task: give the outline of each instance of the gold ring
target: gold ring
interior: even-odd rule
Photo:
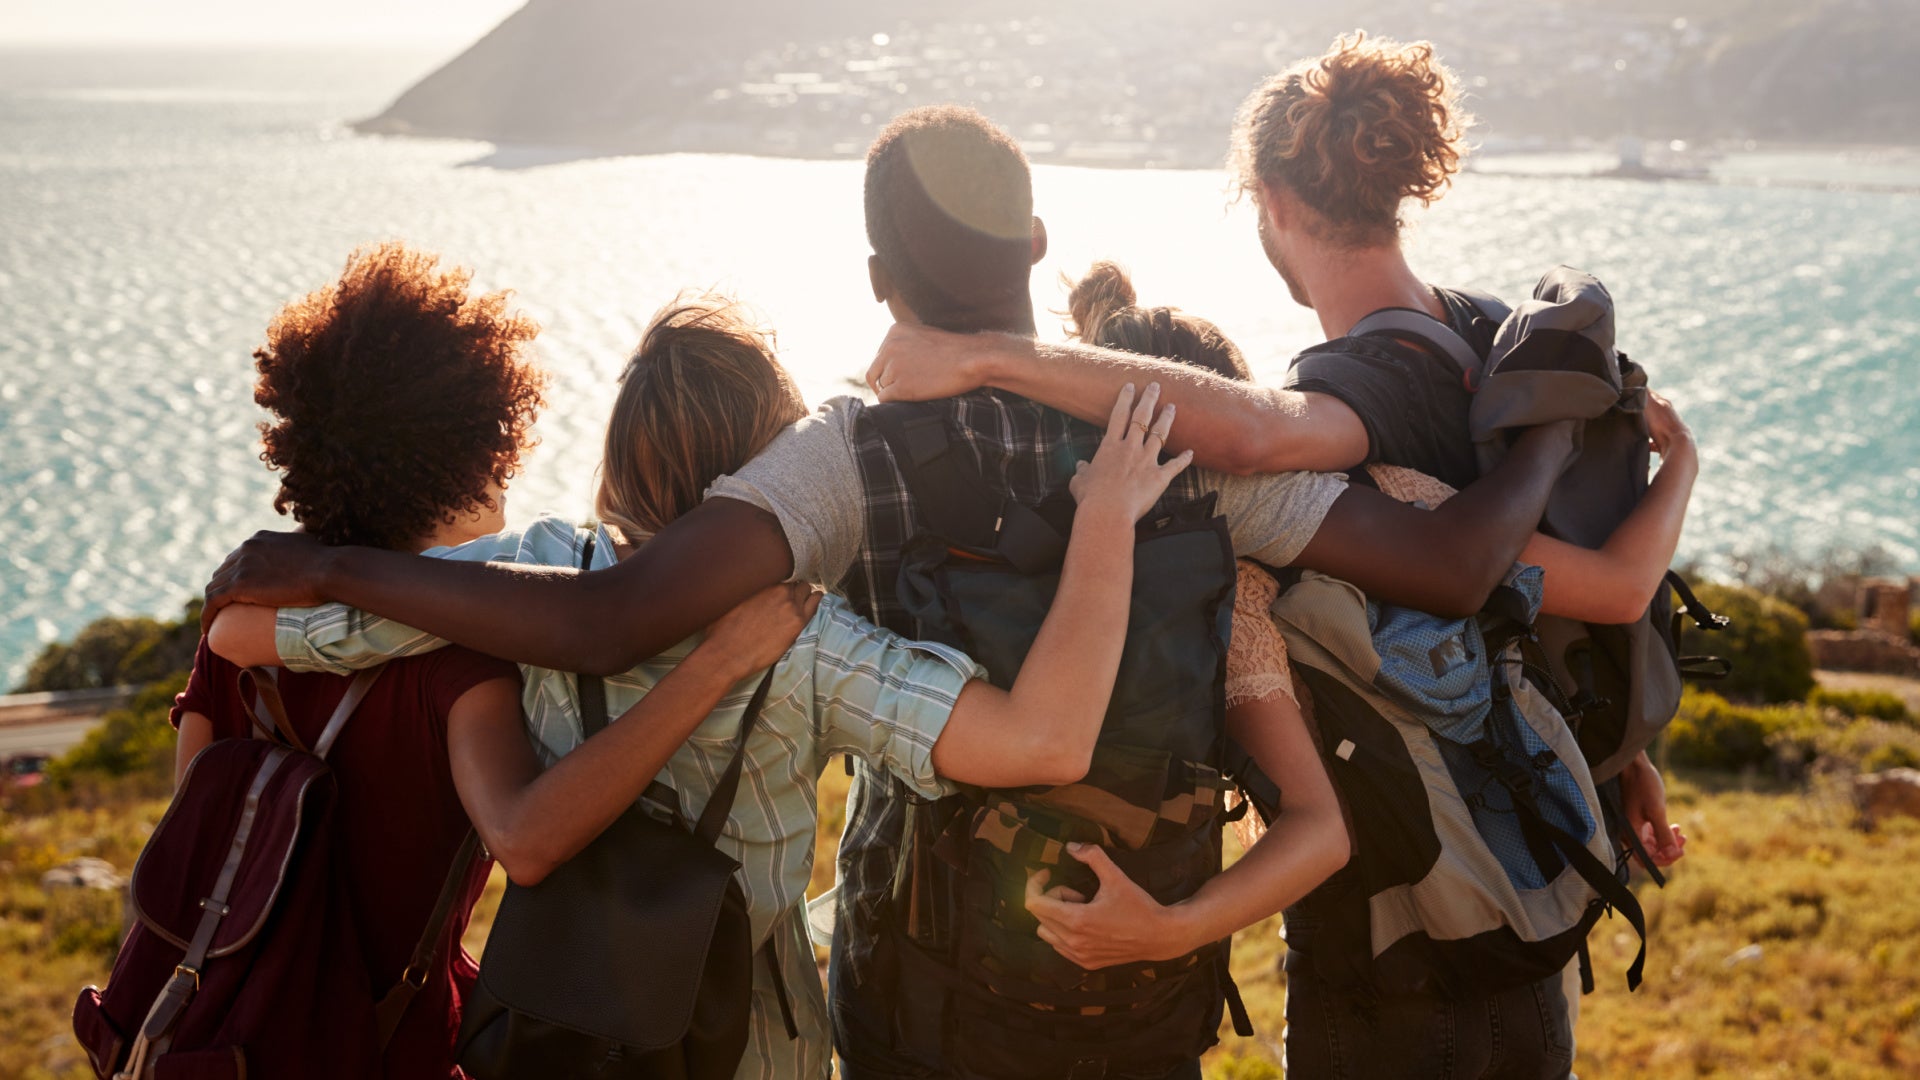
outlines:
[[[1130,427],[1138,427],[1146,434],[1151,434],[1151,431],[1147,424],[1136,419],[1130,422]]]
[[[1157,431],[1150,430],[1146,433],[1151,437],[1160,438],[1164,446],[1166,443],[1166,436]]]

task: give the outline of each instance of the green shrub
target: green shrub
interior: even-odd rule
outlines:
[[[1909,626],[1910,638],[1916,645],[1920,645],[1920,612],[1917,612],[1911,616]]]
[[[1890,692],[1871,690],[1835,690],[1817,686],[1808,697],[1808,702],[1817,707],[1834,709],[1854,718],[1874,719],[1896,723],[1913,723],[1915,718],[1910,715],[1902,698]]]
[[[1724,631],[1704,632],[1685,620],[1681,645],[1682,654],[1723,656],[1733,664],[1729,678],[1714,684],[1713,689],[1731,700],[1764,702],[1802,701],[1815,685],[1811,655],[1806,642],[1808,618],[1795,607],[1746,587],[1704,583],[1695,589],[1700,600],[1709,608],[1729,618],[1730,624]]]
[[[64,789],[71,789],[78,780],[153,775],[171,776],[176,736],[167,719],[174,696],[186,687],[187,674],[178,673],[137,693],[127,708],[110,711],[80,743],[48,765],[48,780]]]
[[[1680,766],[1732,771],[1758,769],[1770,771],[1784,779],[1801,779],[1816,769],[1845,772],[1876,771],[1898,767],[1920,767],[1920,728],[1873,718],[1850,718],[1840,711],[1803,704],[1754,706],[1732,703],[1718,695],[1687,688],[1678,713],[1665,734],[1671,762]]]
[[[71,643],[49,644],[31,664],[25,680],[17,689],[22,692],[73,690],[149,683],[190,668],[199,639],[198,622],[201,601],[189,602],[180,621],[167,622],[148,617],[111,616],[95,620],[79,632]]]
[[[1808,722],[1806,706],[1756,707],[1734,704],[1718,694],[1688,687],[1684,692],[1678,712],[1664,734],[1671,761],[1677,765],[1730,771],[1771,765],[1775,759],[1774,736]]]

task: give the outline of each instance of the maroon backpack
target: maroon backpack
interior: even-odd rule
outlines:
[[[246,1077],[378,1077],[385,1043],[434,964],[438,940],[460,892],[478,840],[469,833],[400,984],[378,993],[368,982],[353,921],[333,865],[338,788],[325,756],[379,674],[379,668],[357,674],[311,749],[294,733],[270,673],[257,668],[242,675],[244,700],[257,701],[252,717],[258,738],[216,740],[197,755],[132,872],[131,898],[135,919],[104,988],[85,987],[74,1009],[74,1030],[100,1080],[241,1080]]]

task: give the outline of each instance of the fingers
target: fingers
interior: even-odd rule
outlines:
[[[1164,407],[1153,421],[1146,434],[1148,439],[1158,439],[1158,445],[1151,447],[1156,450],[1162,449],[1167,445],[1168,436],[1176,414],[1176,406],[1170,403]],[[1153,384],[1148,387],[1148,394],[1157,400],[1158,392],[1158,384]]]
[[[1072,856],[1090,868],[1099,880],[1103,890],[1110,885],[1124,885],[1130,887],[1134,884],[1100,846],[1088,844],[1068,844],[1068,851]]]
[[[1129,383],[1123,386],[1117,397],[1107,425],[1106,437],[1110,441],[1118,442],[1124,439],[1133,409],[1135,390],[1133,384]]]
[[[1147,384],[1133,411],[1125,434],[1128,445],[1136,448],[1144,447],[1155,418],[1154,414],[1160,397],[1160,388],[1158,382]]]

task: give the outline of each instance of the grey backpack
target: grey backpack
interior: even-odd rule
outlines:
[[[1295,944],[1316,957],[1316,968],[1333,982],[1369,984],[1386,993],[1435,992],[1472,998],[1551,977],[1577,956],[1590,987],[1584,942],[1595,921],[1610,908],[1624,915],[1643,943],[1627,974],[1629,989],[1638,986],[1645,955],[1643,912],[1625,882],[1624,858],[1607,831],[1606,813],[1578,745],[1552,701],[1558,691],[1526,664],[1520,646],[1537,609],[1541,571],[1518,565],[1479,618],[1450,619],[1369,601],[1352,585],[1307,571],[1270,608],[1284,638],[1321,753],[1351,820],[1355,851],[1350,863],[1286,914],[1289,928],[1311,924],[1313,933]]]
[[[1530,299],[1511,309],[1490,295],[1462,291],[1498,329],[1491,350],[1484,358],[1447,326],[1419,313],[1396,308],[1374,313],[1355,326],[1351,335],[1382,334],[1421,341],[1460,367],[1465,385],[1475,393],[1469,419],[1482,473],[1502,460],[1516,430],[1558,420],[1581,420],[1580,453],[1556,485],[1541,525],[1542,532],[1584,547],[1599,548],[1631,512],[1649,485],[1645,369],[1614,348],[1613,301],[1600,281],[1581,271],[1560,265],[1543,276]],[[1568,718],[1596,782],[1609,781],[1657,737],[1677,711],[1683,678],[1724,678],[1729,666],[1720,658],[1679,656],[1679,630],[1683,615],[1705,630],[1719,630],[1727,621],[1702,605],[1676,573],[1669,572],[1645,614],[1634,622],[1610,627],[1550,616],[1539,618],[1531,660],[1550,672],[1566,699]]]

